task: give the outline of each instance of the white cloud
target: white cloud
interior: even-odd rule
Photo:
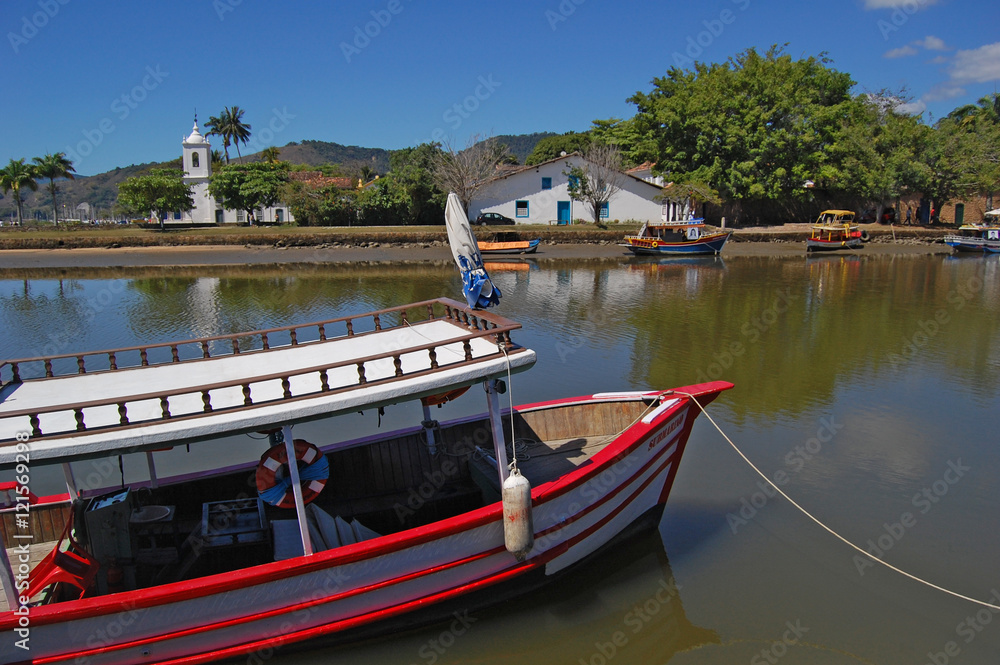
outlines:
[[[899,113],[913,115],[918,115],[924,112],[927,107],[926,103],[922,100],[915,100],[917,101],[897,104],[895,108]]]
[[[973,50],[960,50],[955,55],[950,73],[952,81],[959,82],[976,82],[980,83],[1000,80],[1000,41],[992,44],[985,45]]]
[[[908,13],[912,13],[917,9],[936,4],[939,0],[864,0],[865,9],[869,10],[878,9],[895,9],[899,8],[909,10]]]
[[[923,40],[918,40],[912,43],[915,45],[920,46],[928,50],[935,50],[940,51],[949,50],[949,48],[942,39],[929,35]]]
[[[882,56],[890,59],[903,57],[916,55],[919,52],[913,47],[908,45],[888,51]]]
[[[951,82],[947,82],[935,86],[921,98],[925,101],[940,101],[954,98],[965,94],[966,90],[961,86]]]

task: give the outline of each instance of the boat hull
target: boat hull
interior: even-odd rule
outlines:
[[[854,249],[858,249],[863,247],[863,242],[861,238],[850,238],[842,240],[837,240],[807,239],[807,251],[830,251]]]
[[[254,653],[266,654],[286,644],[359,631],[378,632],[429,608],[495,589],[497,598],[505,591],[532,587],[590,557],[662,507],[669,493],[694,420],[701,411],[689,398],[668,391],[620,396],[591,396],[520,407],[519,413],[625,399],[653,402],[643,416],[610,441],[585,464],[532,489],[535,546],[521,562],[505,550],[500,502],[427,525],[311,555],[138,591],[32,608],[30,660],[9,640],[0,647],[0,661],[70,663],[85,659],[90,665],[145,663],[202,663]],[[703,406],[732,384],[717,382],[677,389],[695,395]],[[14,631],[18,618],[10,612],[0,623],[0,631]]]
[[[980,238],[964,238],[956,236],[945,236],[944,243],[958,252],[981,253],[1000,253],[1000,242],[994,241],[990,241]]]
[[[540,239],[534,239],[529,241],[521,241],[499,242],[480,241],[478,245],[480,253],[484,255],[499,254],[517,254],[534,253],[537,249],[540,243]]]
[[[717,234],[702,236],[698,241],[668,242],[654,238],[626,237],[624,245],[635,255],[659,256],[682,255],[719,254],[732,234],[732,231]]]

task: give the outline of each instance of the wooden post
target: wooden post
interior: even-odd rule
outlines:
[[[76,501],[79,497],[79,492],[77,488],[74,475],[70,463],[62,463],[62,467],[67,488],[71,501]]]
[[[503,430],[499,397],[496,387],[496,380],[492,379],[485,382],[488,401],[489,416],[492,430],[494,446],[494,455],[498,463],[499,477],[501,488],[508,475],[508,464]]]
[[[296,512],[304,554],[308,556],[313,554],[305,511],[305,507],[295,452],[291,426],[285,425],[282,430],[287,457]]]
[[[152,451],[146,451],[145,454],[150,481],[150,488],[154,489],[158,488],[158,481]]]

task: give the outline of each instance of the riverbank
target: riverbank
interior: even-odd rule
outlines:
[[[40,249],[3,250],[0,254],[0,267],[6,272],[29,269],[115,268],[274,265],[307,264],[451,262],[450,249],[442,243],[391,245],[381,244],[361,246],[274,247],[215,245],[125,248]],[[631,258],[631,254],[616,244],[563,243],[542,245],[536,254],[487,257],[489,261],[526,260],[538,263],[553,260],[605,259],[610,260]],[[875,239],[859,250],[823,254],[823,256],[865,256],[951,254],[951,249],[942,243],[904,239],[891,240]],[[771,257],[800,256],[804,258],[806,254],[804,241],[781,239],[775,242],[739,241],[728,243],[722,254],[723,258],[747,256]]]

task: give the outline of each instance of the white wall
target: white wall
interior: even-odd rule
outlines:
[[[594,220],[588,204],[571,200],[568,189],[568,177],[562,172],[569,171],[573,164],[582,164],[582,159],[571,155],[563,159],[532,167],[494,181],[478,193],[470,205],[469,217],[472,221],[483,212],[497,212],[513,219],[518,223],[548,224],[557,221],[557,202],[562,201],[570,202],[571,219]],[[659,188],[631,177],[625,176],[622,188],[609,202],[609,220],[627,220],[656,221],[661,218],[661,204],[652,200],[660,192]],[[519,199],[528,201],[528,217],[516,217],[516,203]],[[552,189],[541,190],[543,177],[552,177]]]

